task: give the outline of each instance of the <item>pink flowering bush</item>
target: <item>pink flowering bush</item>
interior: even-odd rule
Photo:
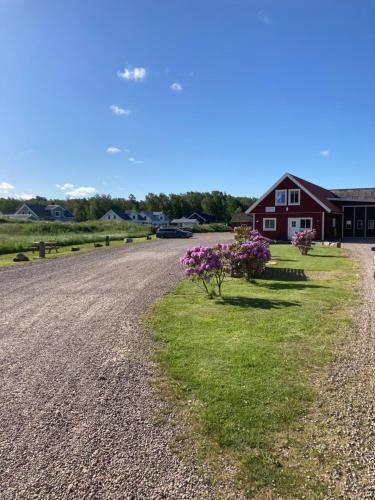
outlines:
[[[227,245],[219,244],[215,247],[210,247],[198,246],[190,248],[180,260],[181,263],[185,268],[184,274],[201,284],[210,297],[217,295],[221,296],[221,287],[226,275],[226,269],[224,263],[223,253]]]
[[[229,247],[230,253],[230,258],[231,272],[232,276],[245,276],[248,280],[253,279],[255,275],[264,272],[266,263],[271,259],[271,254],[268,243],[262,239],[256,239],[254,240],[250,240],[241,244],[236,242]]]
[[[307,255],[310,250],[312,246],[312,243],[316,236],[316,231],[313,229],[308,229],[303,231],[297,232],[292,236],[291,244],[296,247],[300,250],[302,255]]]

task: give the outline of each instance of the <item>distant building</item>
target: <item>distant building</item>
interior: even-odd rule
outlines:
[[[232,228],[242,225],[247,225],[252,226],[253,222],[253,218],[252,215],[247,214],[243,212],[234,213],[230,221],[230,224]]]
[[[200,223],[198,219],[192,219],[184,217],[180,218],[173,219],[171,222],[171,225],[175,225],[180,227],[184,226],[195,225],[199,225]]]
[[[194,219],[198,220],[199,224],[209,224],[215,222],[216,222],[216,217],[206,213],[200,212],[195,212],[189,216],[188,219]]]
[[[30,220],[39,221],[43,220],[48,221],[61,221],[63,222],[74,221],[74,215],[68,210],[64,207],[60,205],[44,205],[36,204],[24,203],[16,210],[17,211],[13,214],[6,215],[6,217],[18,220]]]
[[[129,210],[109,209],[99,220],[106,221],[125,221],[132,222],[138,224],[150,225],[155,226],[164,226],[169,224],[169,218],[165,216],[165,214],[161,212],[157,212],[145,211],[140,212]]]

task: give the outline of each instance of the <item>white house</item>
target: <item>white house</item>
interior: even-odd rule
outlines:
[[[99,220],[108,221],[125,221],[132,222],[138,224],[150,225],[155,226],[164,226],[169,224],[169,219],[161,212],[153,212],[145,211],[139,212],[132,210],[125,210],[111,209],[102,216]]]

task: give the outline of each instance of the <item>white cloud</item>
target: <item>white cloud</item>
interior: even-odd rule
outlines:
[[[65,191],[69,189],[74,188],[74,185],[70,183],[64,183],[63,185],[57,184],[56,183],[56,187],[62,190],[63,191]]]
[[[123,115],[128,116],[131,114],[131,110],[122,108],[116,105],[112,105],[111,104],[110,109],[114,114],[119,115]]]
[[[138,67],[132,68],[128,66],[122,71],[120,71],[116,74],[121,78],[130,81],[130,80],[137,81],[143,81],[146,76],[147,71],[146,70],[146,69],[142,67]]]
[[[175,82],[170,85],[170,89],[174,92],[178,93],[182,91],[183,89],[182,85],[180,83],[176,82]]]
[[[131,151],[128,149],[123,149],[123,150],[125,153],[129,153]]]
[[[36,197],[34,194],[28,193],[17,193],[19,194],[14,194],[14,198],[17,199],[26,201]]]
[[[136,159],[132,157],[128,159],[130,160],[129,161],[136,164],[142,164],[145,162],[141,160],[136,160]]]
[[[324,157],[328,157],[330,155],[330,151],[327,149],[323,149],[325,150],[321,150],[319,154]]]
[[[257,18],[259,22],[265,25],[270,25],[271,23],[270,17],[266,14],[264,10],[260,10],[257,14]]]
[[[14,189],[14,186],[11,184],[7,182],[0,182],[0,193],[5,194],[7,194],[9,191],[10,190]]]
[[[73,198],[80,198],[92,196],[96,193],[96,188],[94,187],[86,187],[83,186],[79,187],[75,187],[69,191],[64,192],[68,197]]]
[[[120,151],[122,150],[117,147],[108,147],[107,149],[107,153],[114,154],[122,152]]]

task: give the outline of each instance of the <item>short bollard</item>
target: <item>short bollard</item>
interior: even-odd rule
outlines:
[[[39,258],[45,258],[45,242],[41,241],[40,241],[38,245],[39,253]]]
[[[110,241],[109,236],[106,236],[105,239],[105,246],[109,246],[110,245]]]

